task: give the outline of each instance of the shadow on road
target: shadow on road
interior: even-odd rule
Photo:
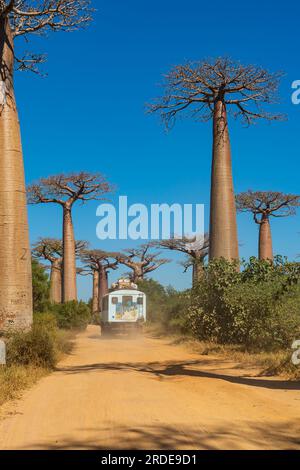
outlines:
[[[300,439],[299,435],[300,425],[295,420],[295,424],[287,423],[275,424],[266,422],[262,424],[250,423],[233,427],[232,423],[219,427],[211,426],[209,430],[200,426],[196,430],[179,424],[175,426],[168,426],[162,425],[131,428],[124,426],[114,428],[113,439],[108,448],[114,450],[121,449],[129,449],[133,450],[140,449],[165,450],[170,449],[194,449],[205,450],[238,449],[244,448],[251,449],[300,449]],[[40,445],[31,444],[30,448],[55,450],[68,449],[107,450],[107,445],[99,440],[99,436],[111,436],[111,428],[105,426],[102,428],[80,429],[82,436],[87,431],[93,437],[86,440],[82,437],[80,441],[66,437],[57,442],[45,442]]]
[[[78,374],[82,372],[95,371],[101,371],[105,372],[110,371],[130,371],[152,375],[158,378],[171,377],[190,377],[223,380],[235,384],[257,387],[276,390],[300,390],[300,381],[287,381],[275,379],[264,379],[256,377],[251,377],[240,375],[232,375],[229,373],[201,370],[201,366],[212,365],[212,360],[201,360],[177,362],[173,362],[133,363],[99,363],[59,368],[58,371],[71,374]]]

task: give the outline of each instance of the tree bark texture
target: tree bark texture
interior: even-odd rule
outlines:
[[[63,302],[67,302],[77,300],[76,271],[76,262],[75,243],[74,230],[73,226],[71,208],[64,206],[63,209]]]
[[[57,261],[52,262],[51,266],[50,283],[50,299],[51,303],[56,304],[61,303],[62,301],[62,270],[61,261],[59,260],[55,260]]]
[[[236,209],[233,185],[231,155],[226,108],[225,104],[220,98],[215,104],[213,123],[213,153],[211,183],[210,229],[210,259],[219,258],[223,257],[228,260],[238,259],[239,255],[237,230]]]
[[[99,272],[96,270],[94,270],[93,273],[93,285],[92,304],[92,312],[93,314],[97,314],[99,311]]]
[[[104,267],[101,267],[99,270],[99,311],[102,311],[102,301],[104,296],[108,294],[109,291],[108,286],[108,278],[107,273]]]
[[[264,260],[273,260],[272,237],[269,217],[265,216],[263,216],[261,222],[260,221],[259,236],[259,259]]]

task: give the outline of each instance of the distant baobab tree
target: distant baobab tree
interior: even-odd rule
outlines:
[[[77,300],[76,275],[76,264],[75,243],[74,230],[72,218],[72,208],[76,202],[85,203],[92,200],[102,200],[105,194],[111,190],[110,186],[102,175],[83,172],[66,175],[64,174],[42,178],[36,183],[29,186],[27,191],[29,204],[47,204],[52,203],[59,204],[63,210],[63,294],[62,292],[63,302]]]
[[[102,301],[104,296],[109,293],[108,278],[108,274],[110,270],[117,270],[119,263],[117,259],[118,254],[114,253],[105,252],[101,250],[83,250],[81,256],[81,260],[84,266],[92,272],[93,276],[93,286],[92,307],[92,311],[94,314],[101,311]]]
[[[61,303],[62,295],[62,291],[61,287],[62,281],[62,243],[60,240],[52,239],[41,239],[36,243],[35,243],[32,250],[32,254],[35,259],[43,259],[50,262],[50,303]]]
[[[99,274],[97,269],[90,265],[87,265],[84,267],[77,268],[77,273],[78,275],[87,277],[88,276],[92,276],[92,283],[93,281],[92,290],[92,303],[91,307],[93,316],[99,312]]]
[[[185,237],[181,239],[172,238],[168,240],[161,240],[157,242],[154,242],[154,245],[173,251],[177,251],[188,255],[188,261],[184,265],[186,269],[192,266],[193,270],[193,285],[195,285],[200,278],[203,273],[203,270],[205,259],[208,255],[209,251],[209,235],[205,234],[202,243],[198,242],[195,237],[191,238]]]
[[[232,173],[231,153],[228,126],[227,107],[235,118],[240,118],[247,126],[260,119],[279,120],[284,116],[271,114],[264,110],[264,106],[276,102],[280,73],[272,74],[262,68],[251,65],[244,66],[227,58],[219,58],[213,61],[204,61],[175,66],[165,77],[165,95],[149,107],[149,112],[159,112],[163,121],[167,127],[171,127],[179,116],[189,117],[197,121],[213,120],[213,150],[211,180],[210,229],[210,246],[209,253],[210,259],[223,257],[230,260],[239,258],[236,215]]]
[[[134,249],[134,248],[126,250],[116,257],[119,263],[125,265],[131,269],[130,278],[132,282],[136,283],[144,279],[147,274],[156,270],[163,265],[169,262],[169,260],[160,258],[160,253],[155,251],[151,251],[153,247],[153,243],[148,243],[150,244],[145,244],[138,248]]]
[[[295,214],[297,209],[300,205],[300,196],[291,194],[285,194],[280,192],[266,191],[259,191],[255,192],[250,190],[236,195],[237,209],[241,212],[252,212],[255,223],[259,225],[259,259],[267,259],[272,260],[273,256],[272,239],[270,223],[270,217],[287,217]]]
[[[50,262],[50,299],[51,303],[62,303],[62,279],[63,245],[62,241],[58,239],[46,238],[40,238],[33,246],[32,253],[33,257],[37,259],[43,259]],[[75,241],[75,248],[76,256],[79,256],[82,251],[87,248],[88,244],[84,241]]]
[[[0,0],[0,52],[1,56],[0,67],[1,72],[0,89],[0,176],[5,183],[1,185],[0,194],[1,217],[0,224],[0,263],[2,267],[0,275],[0,330],[8,328],[29,328],[32,323],[32,291],[30,246],[29,242],[24,173],[20,130],[14,90],[14,68],[21,70],[31,70],[37,72],[37,66],[46,59],[44,55],[30,54],[15,54],[15,40],[23,37],[25,46],[27,46],[30,35],[45,33],[51,31],[72,31],[85,26],[90,22],[92,13],[89,8],[90,0],[44,0],[40,2],[30,2],[26,0]]]

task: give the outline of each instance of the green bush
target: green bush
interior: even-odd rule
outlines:
[[[50,289],[48,276],[45,271],[45,268],[39,264],[37,260],[32,260],[32,282],[33,304],[33,312],[42,312],[48,309],[49,303],[49,293]]]
[[[39,367],[52,368],[54,367],[58,357],[57,338],[57,332],[56,319],[50,315],[39,315],[34,322],[31,330],[24,332],[20,331],[9,334],[7,345],[7,365],[31,365]]]
[[[42,328],[46,328],[49,331],[56,333],[58,326],[57,320],[56,316],[52,313],[48,312],[49,313],[38,313],[34,314],[34,325]]]
[[[243,344],[248,348],[256,348],[267,350],[289,347],[292,341],[300,332],[300,302],[299,267],[296,263],[288,263],[278,256],[272,263],[251,258],[248,263],[243,263],[241,273],[237,269],[237,264],[229,262],[223,259],[213,260],[205,269],[205,273],[202,279],[191,293],[191,305],[189,309],[189,319],[191,328],[196,337],[202,340],[209,340],[224,344],[229,343]]]
[[[55,316],[57,321],[58,327],[64,329],[85,329],[89,323],[91,319],[91,311],[87,304],[81,301],[80,302],[72,301],[62,304],[57,304],[52,306],[51,310]]]
[[[169,287],[170,288],[166,288],[166,293],[167,295],[165,303],[163,306],[162,322],[164,326],[173,332],[188,333],[189,331],[188,311],[189,301],[189,297],[187,292],[179,292],[174,289]]]
[[[147,280],[139,281],[138,286],[139,290],[145,293],[147,298],[147,322],[157,322],[162,320],[162,309],[165,304],[167,297],[166,291],[163,286],[156,281],[152,279],[145,279]]]
[[[282,290],[282,286],[272,281],[258,283],[249,281],[229,290],[227,294],[227,303],[232,319],[232,341],[245,344],[248,347],[256,347],[260,349],[267,350],[290,347],[292,341],[300,332],[300,292],[298,288],[291,289],[288,293]]]
[[[223,259],[219,259],[211,262],[204,269],[204,274],[201,279],[193,289],[191,293],[191,305],[189,309],[189,318],[192,330],[196,337],[202,340],[207,340],[219,342],[229,341],[229,336],[232,331],[232,321],[226,302],[226,296],[228,289],[238,283],[240,278],[237,263],[229,263]]]
[[[174,288],[170,287],[165,288],[160,284],[158,282],[151,279],[147,280],[139,281],[139,289],[147,295],[147,320],[150,322],[160,323],[171,331],[188,332],[188,314],[187,316],[189,302],[188,295],[184,292],[177,292]]]

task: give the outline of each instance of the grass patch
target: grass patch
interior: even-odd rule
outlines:
[[[29,366],[22,366],[15,365],[11,366],[0,366],[0,406],[6,402],[13,399],[19,398],[21,391],[31,386],[38,380],[49,372],[49,370],[41,367]]]
[[[33,326],[31,330],[26,332],[19,331],[8,334],[6,339],[7,351],[7,366],[0,366],[0,406],[9,400],[18,398],[23,390],[31,386],[42,377],[54,370],[55,366],[64,354],[70,353],[73,345],[74,333],[71,331],[59,330],[57,326],[55,316],[46,314],[48,315],[36,315]]]

